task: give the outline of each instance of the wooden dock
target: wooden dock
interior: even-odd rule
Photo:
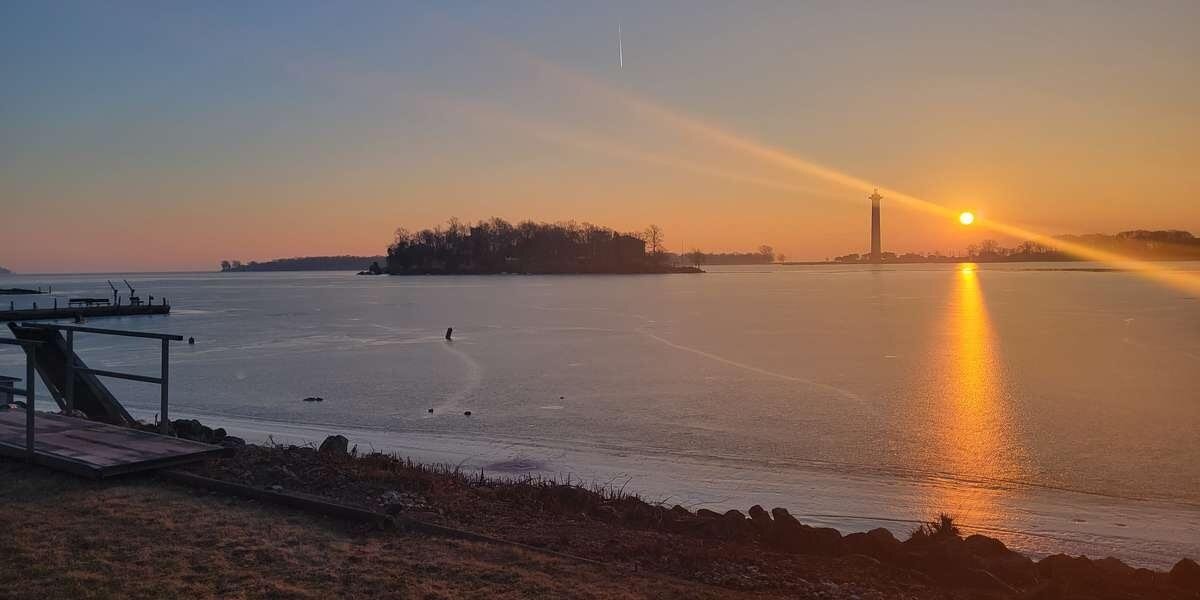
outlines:
[[[225,448],[88,420],[48,413],[38,412],[34,420],[35,426],[33,463],[93,478],[102,478],[127,473],[163,468],[196,461],[223,453]],[[24,410],[0,408],[0,454],[23,459],[29,457],[26,447],[26,415]]]
[[[108,317],[146,315],[160,315],[169,314],[171,308],[170,304],[142,304],[140,305],[128,305],[69,307],[5,310],[0,310],[0,321],[44,320],[73,319],[78,316],[86,319],[100,317]]]

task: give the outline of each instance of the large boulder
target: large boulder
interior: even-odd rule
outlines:
[[[748,522],[740,511],[730,510],[723,514],[707,509],[702,508],[697,510],[689,529],[693,535],[709,538],[730,539],[744,536],[749,530]]]
[[[895,562],[897,558],[903,551],[902,543],[886,528],[877,528],[864,533],[854,533],[844,536],[842,545],[845,551],[849,553],[870,556],[884,561]]]
[[[204,443],[211,443],[218,444],[227,437],[227,432],[222,428],[213,429],[206,426],[197,420],[193,419],[179,419],[171,422],[171,428],[175,435],[181,438]]]
[[[200,439],[210,430],[197,420],[193,419],[178,419],[171,422],[171,428],[177,436],[187,439],[196,440]]]
[[[773,524],[768,541],[778,547],[791,552],[805,554],[841,554],[842,536],[837,530],[830,528],[815,528],[802,524],[791,515],[786,509],[777,507],[772,510]]]
[[[1001,555],[1010,551],[1001,540],[978,534],[974,534],[964,538],[964,543],[966,550],[979,557],[989,557]]]
[[[773,522],[769,514],[761,505],[754,505],[749,509],[748,513],[751,521],[758,533],[765,536],[769,533]]]
[[[233,436],[225,436],[219,443],[222,447],[229,448],[241,448],[247,445],[246,444],[245,440],[241,438]]]
[[[349,441],[345,436],[339,435],[331,435],[326,438],[319,447],[319,452],[323,454],[346,455],[349,449]]]
[[[1063,554],[1054,554],[1041,559],[1037,564],[1038,573],[1043,579],[1058,580],[1094,580],[1098,575],[1097,569],[1091,560],[1084,556],[1074,557]]]
[[[721,517],[721,533],[724,537],[735,538],[745,538],[753,536],[753,526],[739,510],[732,509],[725,512]]]
[[[1169,573],[1169,578],[1172,584],[1185,589],[1200,592],[1200,565],[1195,561],[1189,558],[1184,558],[1175,564]]]
[[[1009,585],[1019,587],[1025,587],[1034,584],[1038,579],[1038,571],[1036,563],[1026,556],[1008,549],[1004,543],[997,539],[975,534],[964,539],[963,544],[964,549],[978,559],[984,569],[1002,580]]]
[[[1114,557],[1105,557],[1107,558],[1092,561],[1094,566],[1101,572],[1110,577],[1125,579],[1130,578],[1134,575],[1135,569],[1122,561]]]

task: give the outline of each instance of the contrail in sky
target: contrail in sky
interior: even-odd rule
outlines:
[[[623,67],[623,47],[621,26],[619,23],[618,28],[618,40],[619,60],[619,64],[622,69]]]

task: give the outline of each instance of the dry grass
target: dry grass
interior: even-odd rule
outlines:
[[[949,538],[959,537],[961,532],[956,524],[953,516],[945,513],[940,513],[937,518],[928,522],[922,524],[910,533],[910,538],[939,540]]]
[[[831,583],[840,586],[835,598],[938,598],[943,594],[929,587],[927,579],[900,566],[827,555],[780,552],[744,528],[740,533],[713,530],[712,524],[684,510],[644,502],[620,486],[534,477],[494,477],[476,471],[468,472],[451,465],[423,465],[401,457],[377,453],[339,455],[301,446],[245,446],[234,455],[187,467],[200,475],[262,488],[273,487],[325,497],[346,504],[402,514],[406,517],[621,566],[627,572],[656,573],[742,592],[761,592],[801,598],[825,592]]]
[[[8,461],[0,461],[0,598],[131,598],[135,597],[308,598],[347,597],[442,598],[514,598],[537,597],[608,598],[672,597],[705,598],[752,596],[651,574],[636,574],[505,547],[363,528],[313,515],[146,480],[129,479],[102,483],[85,481]]]

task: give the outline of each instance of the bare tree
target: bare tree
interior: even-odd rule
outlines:
[[[1037,242],[1031,241],[1023,241],[1018,244],[1015,251],[1017,254],[1028,255],[1033,255],[1046,253],[1050,252],[1050,248]]]
[[[406,228],[401,227],[394,230],[394,237],[392,247],[395,248],[402,248],[410,243],[414,237]]]
[[[646,243],[648,252],[655,261],[660,261],[665,253],[665,236],[661,227],[657,225],[652,224],[643,231],[643,239]]]

